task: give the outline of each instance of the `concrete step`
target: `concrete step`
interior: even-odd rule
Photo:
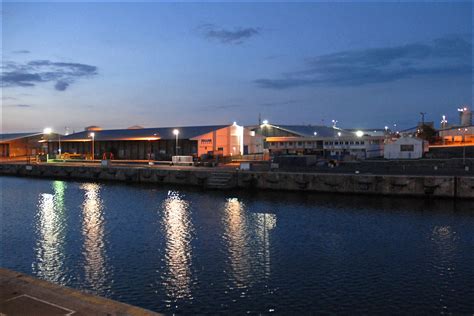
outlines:
[[[211,188],[218,188],[223,189],[229,187],[229,184],[233,177],[233,174],[224,172],[213,172],[210,177],[209,177],[207,182],[207,186]]]

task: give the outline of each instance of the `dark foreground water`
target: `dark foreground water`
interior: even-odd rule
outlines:
[[[302,312],[379,313],[455,313],[470,314],[474,312],[474,203],[442,200],[402,199],[271,192],[253,194],[242,192],[208,192],[182,188],[130,186],[120,184],[58,181],[22,178],[0,177],[1,185],[0,233],[1,266],[30,274],[40,278],[160,312],[197,313],[279,313]]]

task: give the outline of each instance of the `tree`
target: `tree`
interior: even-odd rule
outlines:
[[[436,135],[437,133],[435,129],[430,125],[428,125],[424,124],[419,127],[416,135],[417,137],[427,141],[430,143],[434,143],[436,139]]]

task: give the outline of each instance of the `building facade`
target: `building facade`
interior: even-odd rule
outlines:
[[[424,153],[428,151],[428,142],[418,138],[412,137],[402,136],[393,142],[385,145],[384,152],[384,159],[418,159],[423,157]]]
[[[0,134],[0,158],[14,158],[30,156],[34,156],[42,153],[47,151],[47,144],[44,142],[48,140],[54,140],[58,138],[57,134],[46,135],[42,133],[16,133],[12,134]]]
[[[115,130],[103,130],[96,128],[92,131],[84,131],[66,136],[62,139],[61,146],[62,153],[84,156],[90,159],[94,152],[94,159],[109,158],[127,160],[171,160],[172,156],[178,155],[199,157],[205,154],[226,156],[241,155],[247,150],[255,153],[259,146],[252,145],[254,140],[245,136],[251,132],[235,123],[231,125],[196,126],[178,127],[138,128]],[[59,150],[59,143],[54,143],[49,146],[51,154],[57,154]],[[263,140],[261,146],[263,149]]]
[[[265,137],[265,147],[274,155],[293,155],[297,154],[314,155],[324,158],[333,159],[363,159],[379,157],[383,156],[384,135],[372,136],[360,130],[354,131],[343,130],[339,128],[323,126],[299,125],[279,125],[263,124],[260,126],[253,127],[253,130]]]

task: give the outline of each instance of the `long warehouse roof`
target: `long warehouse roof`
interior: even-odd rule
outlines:
[[[0,142],[3,143],[9,142],[14,140],[33,136],[40,135],[41,133],[37,132],[39,133],[14,133],[4,134],[0,134]]]
[[[210,126],[197,126],[175,127],[161,127],[155,128],[133,129],[120,129],[110,130],[88,131],[84,131],[65,136],[60,141],[85,141],[91,139],[90,133],[94,132],[94,139],[97,141],[109,141],[132,140],[145,140],[168,139],[175,139],[176,135],[173,134],[173,130],[177,129],[179,132],[178,139],[188,139],[214,131],[223,128],[230,126],[228,125],[214,125]]]

